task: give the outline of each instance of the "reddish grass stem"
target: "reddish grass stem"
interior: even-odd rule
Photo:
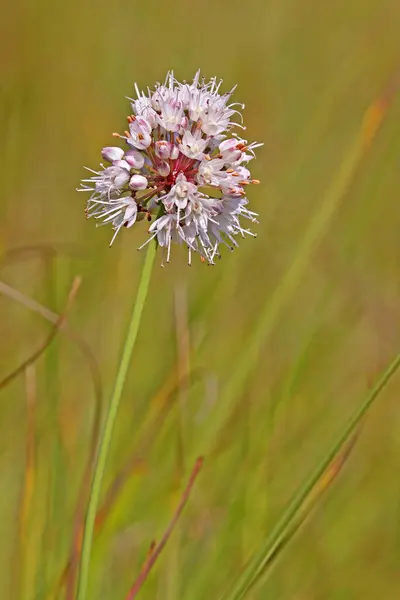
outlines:
[[[188,483],[182,495],[173,517],[159,543],[156,545],[152,543],[148,554],[138,577],[131,588],[125,600],[133,600],[137,595],[147,578],[151,570],[165,546],[187,502],[197,477],[202,467],[204,460],[201,456],[196,461],[191,473]]]

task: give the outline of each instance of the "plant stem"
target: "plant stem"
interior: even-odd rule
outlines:
[[[83,534],[82,550],[77,589],[77,600],[86,600],[90,562],[95,521],[100,495],[101,487],[108,455],[111,443],[113,430],[121,397],[138,331],[147,294],[156,251],[156,244],[151,243],[147,251],[129,327],[122,353],[121,359],[113,391],[100,440],[93,476]]]

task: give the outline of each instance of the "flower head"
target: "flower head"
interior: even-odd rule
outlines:
[[[196,252],[211,265],[219,254],[219,246],[224,243],[231,249],[237,245],[237,236],[255,235],[240,222],[242,218],[255,222],[257,214],[247,209],[246,186],[259,182],[251,178],[247,165],[254,157],[259,143],[249,143],[231,131],[236,127],[245,128],[233,119],[241,114],[237,107],[245,107],[230,102],[233,90],[221,95],[219,91],[222,82],[213,77],[210,81],[201,80],[199,71],[191,84],[178,82],[170,71],[164,84],[158,84],[146,94],[139,91],[135,84],[137,99],[131,100],[133,113],[128,117],[128,129],[123,135],[113,134],[126,143],[126,149],[115,146],[103,148],[101,154],[106,164],[98,171],[89,170],[92,176],[82,180],[80,191],[90,192],[86,215],[101,220],[101,224],[112,224],[114,231],[111,244],[122,227],[129,227],[145,217],[152,222],[148,230],[150,236],[143,246],[156,237],[169,262],[173,242],[187,246],[190,265],[192,253]]]

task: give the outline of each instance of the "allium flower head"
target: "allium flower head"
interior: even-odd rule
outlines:
[[[255,149],[262,144],[250,143],[231,132],[236,126],[243,130],[240,110],[245,106],[229,102],[233,91],[223,94],[219,92],[222,82],[213,78],[209,81],[201,80],[199,71],[191,84],[178,82],[170,71],[164,84],[156,84],[155,88],[142,94],[135,85],[137,99],[131,99],[132,113],[128,118],[128,128],[123,135],[113,134],[125,143],[125,147],[104,147],[101,153],[106,165],[102,164],[99,171],[91,171],[92,176],[83,180],[79,191],[90,192],[86,213],[105,224],[111,224],[114,230],[111,244],[122,227],[129,227],[144,218],[152,222],[148,230],[150,237],[141,248],[156,237],[169,262],[173,242],[187,246],[190,265],[193,252],[198,252],[203,260],[211,264],[220,256],[219,248],[222,243],[232,249],[237,245],[237,236],[256,236],[242,224],[241,218],[256,222],[256,213],[247,209],[246,186],[259,182],[252,178],[247,165],[255,156]]]

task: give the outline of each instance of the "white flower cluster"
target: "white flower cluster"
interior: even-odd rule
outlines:
[[[163,84],[158,84],[146,94],[140,92],[135,84],[137,99],[131,100],[133,113],[128,118],[129,128],[124,135],[113,134],[126,142],[128,148],[104,147],[101,155],[109,165],[101,165],[101,171],[91,171],[93,176],[83,180],[79,191],[91,192],[87,207],[87,216],[102,220],[102,224],[111,223],[115,232],[111,244],[122,227],[131,227],[135,222],[144,218],[150,221],[156,216],[149,229],[150,237],[142,247],[155,238],[163,249],[169,262],[172,242],[182,243],[188,248],[190,265],[192,252],[197,252],[211,265],[218,256],[220,243],[232,248],[237,245],[236,236],[255,235],[240,224],[240,216],[255,222],[257,214],[247,209],[245,186],[259,182],[251,178],[247,165],[254,156],[254,150],[262,144],[250,143],[230,131],[235,127],[245,128],[232,120],[236,115],[241,116],[236,104],[228,103],[233,92],[219,94],[220,83],[214,78],[207,82],[201,80],[199,71],[191,84],[178,82],[171,71]]]

